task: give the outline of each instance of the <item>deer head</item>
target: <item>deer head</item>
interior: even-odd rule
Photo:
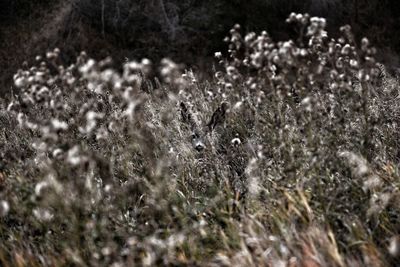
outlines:
[[[216,109],[211,117],[210,121],[203,127],[197,124],[193,117],[193,116],[189,109],[185,103],[181,102],[180,104],[181,120],[188,126],[192,133],[191,138],[192,147],[198,151],[203,151],[206,147],[204,140],[205,135],[212,132],[217,126],[225,122],[226,113],[230,105],[226,102],[221,103],[221,105]]]

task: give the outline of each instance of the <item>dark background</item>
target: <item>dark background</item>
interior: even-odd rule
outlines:
[[[67,1],[53,0],[0,0],[0,91],[2,95],[12,92],[12,75],[21,65],[23,61],[32,61],[35,56],[57,47],[62,51],[61,59],[67,64],[73,61],[80,51],[85,50],[91,56],[99,59],[111,55],[117,64],[126,59],[150,58],[156,63],[160,58],[168,56],[191,67],[206,70],[215,51],[225,51],[226,47],[222,40],[228,33],[230,28],[236,23],[240,23],[245,31],[257,31],[266,30],[277,40],[290,38],[294,33],[284,21],[291,12],[307,12],[314,16],[327,17],[329,34],[336,37],[339,26],[350,23],[357,38],[367,36],[379,49],[379,60],[395,69],[398,65],[398,54],[400,50],[400,2],[387,0],[306,0],[302,1],[286,0],[71,0]]]

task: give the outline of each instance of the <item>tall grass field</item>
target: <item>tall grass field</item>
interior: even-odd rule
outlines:
[[[326,19],[292,13],[286,21],[297,35],[294,39],[276,42],[267,32],[253,33],[235,25],[226,37],[227,51],[216,51],[214,64],[207,66],[212,75],[203,75],[167,57],[155,64],[148,59],[134,61],[128,60],[118,68],[113,68],[112,59],[95,60],[84,51],[69,66],[62,63],[59,48],[37,56],[34,64],[23,63],[13,78],[14,90],[10,99],[0,101],[0,266],[254,266],[291,267],[400,266],[400,95],[399,78],[376,60],[377,48],[366,38],[355,38],[349,25],[340,28],[340,36],[332,38],[326,30]]]

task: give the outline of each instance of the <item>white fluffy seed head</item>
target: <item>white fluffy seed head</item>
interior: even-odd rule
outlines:
[[[7,216],[8,213],[10,209],[8,202],[4,200],[1,200],[0,203],[0,217],[4,217]]]
[[[231,144],[235,146],[238,146],[242,143],[241,142],[240,138],[236,137],[231,140]]]

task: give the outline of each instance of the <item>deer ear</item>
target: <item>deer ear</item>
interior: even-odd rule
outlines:
[[[221,103],[221,108],[223,111],[227,111],[230,107],[230,104],[229,103],[224,101],[224,102]]]

